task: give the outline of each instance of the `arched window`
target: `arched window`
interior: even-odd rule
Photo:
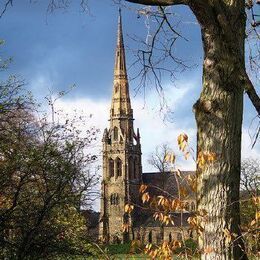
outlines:
[[[114,163],[113,159],[109,159],[109,175],[110,177],[114,177]]]
[[[191,211],[195,211],[195,203],[193,201],[191,204]]]
[[[120,158],[117,158],[117,162],[116,160],[117,166],[117,177],[122,176],[122,162]]]
[[[132,157],[129,157],[129,174],[128,175],[130,180],[133,178],[134,174],[133,175],[134,169],[134,162]]]
[[[181,233],[177,233],[177,240],[180,241],[182,240],[182,236]]]
[[[118,128],[116,127],[114,127],[114,141],[118,141]]]
[[[118,205],[119,203],[119,195],[117,193],[113,193],[112,195],[111,193],[110,200],[110,204],[113,205]]]
[[[188,211],[189,211],[189,203],[187,201],[185,204],[185,210]]]
[[[129,140],[132,140],[132,130],[133,129],[129,128],[128,132],[129,138]]]
[[[133,178],[136,179],[138,175],[138,161],[136,157],[134,160]]]
[[[172,235],[170,231],[169,236],[169,242],[172,242]]]
[[[119,85],[120,84],[116,83],[115,88],[115,93],[117,93],[119,89]]]
[[[148,243],[152,243],[152,231],[150,231],[148,235]]]

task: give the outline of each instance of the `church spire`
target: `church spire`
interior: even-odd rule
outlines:
[[[129,87],[127,75],[126,65],[125,52],[123,38],[122,21],[121,10],[119,9],[118,27],[117,36],[117,43],[115,56],[114,79],[113,95],[112,99],[111,112],[111,122],[115,118],[129,117],[129,119],[132,118],[132,112],[129,91]]]
[[[126,64],[125,59],[125,54],[123,38],[122,26],[122,22],[121,9],[119,9],[118,25],[117,38],[117,43],[115,60],[114,77],[116,78],[120,77],[121,78],[127,78]]]

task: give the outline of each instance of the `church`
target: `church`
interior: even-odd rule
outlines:
[[[166,173],[142,173],[142,167],[141,136],[138,128],[134,129],[134,119],[133,110],[131,103],[126,65],[126,61],[123,37],[122,22],[121,12],[119,12],[117,39],[115,58],[114,77],[112,99],[109,122],[110,122],[109,128],[105,129],[102,140],[103,146],[103,177],[101,185],[101,204],[99,224],[99,240],[105,243],[121,243],[136,239],[143,242],[156,243],[163,241],[170,241],[174,239],[181,239],[180,227],[186,238],[192,236],[191,232],[188,228],[187,219],[196,208],[194,195],[187,198],[186,211],[181,213],[174,213],[174,224],[164,225],[159,222],[154,220],[153,213],[149,210],[143,209],[140,197],[139,189],[142,184],[146,185],[150,193],[159,195],[158,190],[166,194],[171,194],[171,196],[177,196],[178,192],[176,179],[172,174]],[[125,204],[135,205],[131,213],[125,213]],[[183,172],[184,175],[195,174],[192,172]],[[128,226],[127,230],[121,229],[124,225]]]

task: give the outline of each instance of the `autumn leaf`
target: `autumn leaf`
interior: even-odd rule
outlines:
[[[184,157],[186,161],[189,157],[190,153],[189,152],[185,152]]]
[[[147,190],[148,186],[143,184],[142,184],[139,189],[139,193],[143,193]]]
[[[187,145],[188,140],[188,136],[184,133],[182,134],[180,134],[177,139],[178,145],[179,145],[179,149],[184,152],[185,149]]]
[[[180,169],[177,169],[176,174],[178,177],[181,177],[181,173]]]
[[[182,245],[181,241],[175,240],[173,243],[173,247],[176,248],[181,248],[182,246]]]
[[[228,243],[230,243],[232,239],[232,236],[230,232],[226,227],[224,230],[223,228],[223,232],[225,236]]]
[[[252,198],[253,202],[256,206],[260,206],[260,196],[253,196]]]
[[[125,212],[127,213],[131,213],[133,211],[134,207],[134,206],[130,204],[126,204],[125,207]]]
[[[174,164],[175,162],[176,157],[174,153],[173,152],[169,152],[165,155],[164,160],[164,161],[169,163]]]
[[[184,187],[180,187],[179,192],[180,192],[180,196],[184,198],[187,197],[188,193],[187,189]]]
[[[150,196],[148,192],[145,192],[142,196],[142,202],[144,203],[149,201],[150,200]]]
[[[127,224],[123,224],[122,227],[122,231],[124,232],[128,232],[129,230],[129,225]]]

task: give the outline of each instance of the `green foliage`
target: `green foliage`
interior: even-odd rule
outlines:
[[[253,202],[251,198],[249,197],[245,198],[247,199],[241,199],[240,204],[240,208],[241,224],[242,228],[245,227],[254,219],[256,211],[256,207]]]
[[[93,128],[87,130],[85,135],[75,128],[75,121],[67,121],[63,124],[48,121],[48,117],[44,116],[38,120],[35,116],[37,106],[29,94],[23,90],[22,85],[15,77],[11,77],[8,81],[0,85],[0,207],[0,258],[15,259],[44,259],[58,255],[89,255],[94,253],[86,239],[87,233],[85,220],[79,211],[82,203],[88,204],[90,200],[89,193],[97,182],[96,175],[91,174],[91,165],[96,160],[96,156],[83,152],[95,140],[97,131]]]
[[[190,255],[194,255],[196,252],[198,248],[198,246],[197,242],[193,239],[187,239],[185,242],[185,248],[184,245],[181,249],[181,251],[185,251],[186,250],[188,251]]]
[[[109,253],[110,254],[114,255],[115,254],[129,254],[130,252],[131,247],[131,243],[127,243],[123,244],[112,244],[107,246],[107,249]]]

